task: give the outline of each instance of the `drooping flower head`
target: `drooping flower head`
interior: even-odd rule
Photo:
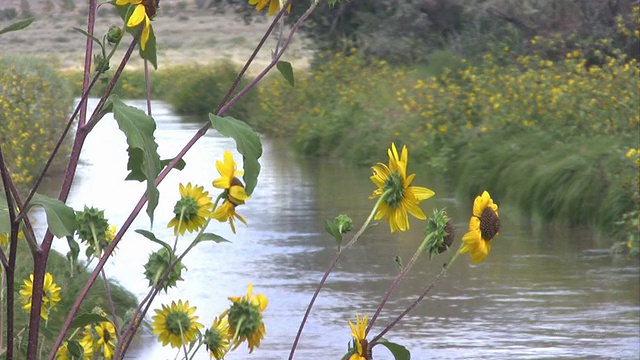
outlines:
[[[261,11],[268,3],[269,5],[269,15],[272,16],[278,11],[282,8],[281,7],[280,0],[249,0],[249,5],[254,6],[256,7],[256,11]],[[291,3],[286,10],[289,12],[291,11]],[[287,1],[285,0],[284,0],[283,3]]]
[[[158,5],[158,0],[116,0],[116,5],[121,6],[131,4],[136,5],[127,22],[127,27],[134,28],[143,23],[143,28],[140,43],[141,49],[144,51],[150,36],[151,30],[150,21],[155,16]]]
[[[491,250],[491,240],[499,233],[500,227],[500,220],[498,214],[498,205],[494,203],[489,193],[485,190],[481,195],[476,197],[473,206],[473,214],[470,219],[469,226],[469,231],[463,237],[464,246],[461,250],[461,253],[469,252],[473,263],[477,263],[483,261]]]
[[[196,321],[199,317],[194,315],[197,307],[189,307],[189,303],[187,300],[184,304],[180,299],[178,303],[172,302],[170,306],[162,305],[162,310],[156,309],[156,314],[153,318],[152,326],[153,334],[158,335],[158,341],[162,342],[163,346],[170,344],[172,348],[179,348],[184,344],[190,344],[195,340],[199,329],[205,327]]]
[[[229,334],[235,344],[233,350],[246,340],[248,343],[249,353],[253,352],[254,348],[259,346],[266,333],[265,326],[263,322],[262,313],[266,308],[268,304],[267,297],[261,294],[252,295],[252,284],[250,283],[248,287],[248,291],[247,296],[241,297],[228,297],[232,302],[232,306],[221,315],[227,316],[229,327]]]
[[[211,215],[211,217],[221,222],[229,222],[233,232],[236,232],[234,221],[235,217],[246,225],[248,224],[243,217],[236,213],[235,208],[240,205],[244,204],[249,197],[246,193],[243,182],[237,177],[243,174],[243,170],[237,170],[237,166],[230,151],[225,151],[223,161],[216,161],[216,167],[221,177],[213,181],[213,186],[225,190],[221,197],[224,199],[223,204],[216,208]]]
[[[174,208],[175,217],[169,222],[168,227],[173,227],[175,236],[179,232],[182,236],[187,231],[191,232],[200,230],[206,223],[206,218],[209,217],[212,207],[211,197],[208,196],[208,192],[204,191],[204,187],[200,186],[193,186],[189,182],[186,187],[182,184],[179,186],[181,198],[176,204]]]
[[[350,320],[349,325],[351,329],[352,333],[352,340],[354,345],[355,351],[348,360],[367,360],[371,359],[371,350],[368,343],[366,339],[366,328],[368,324],[368,316],[365,314],[364,318],[362,318],[356,313],[356,322],[355,326]]]
[[[389,159],[389,166],[379,163],[372,167],[373,174],[370,178],[378,188],[373,193],[370,197],[372,199],[381,196],[388,190],[391,191],[386,194],[375,216],[376,221],[385,217],[389,222],[391,233],[397,230],[404,231],[410,229],[407,212],[411,214],[416,218],[424,220],[426,216],[418,205],[422,201],[428,199],[436,193],[426,187],[410,186],[415,174],[407,176],[406,172],[408,160],[408,152],[406,146],[403,146],[400,156],[398,153],[394,143],[388,151]]]
[[[223,359],[226,354],[229,350],[231,338],[229,331],[228,321],[227,318],[221,317],[220,318],[216,317],[211,327],[205,331],[204,338],[204,343],[207,350],[214,359],[219,360]]]
[[[44,279],[42,304],[40,316],[46,321],[50,312],[61,299],[59,291],[62,289],[55,284],[52,273],[46,272]],[[22,308],[28,312],[31,310],[32,303],[33,287],[34,276],[31,272],[29,279],[25,279],[20,291]]]

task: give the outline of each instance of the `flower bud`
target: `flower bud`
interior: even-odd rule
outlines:
[[[112,25],[109,29],[106,36],[107,40],[110,44],[114,44],[118,43],[121,39],[123,35],[123,31],[120,27],[116,25]]]

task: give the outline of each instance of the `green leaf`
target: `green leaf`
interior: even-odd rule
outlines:
[[[198,235],[195,240],[196,242],[209,241],[213,241],[217,243],[226,242],[230,242],[230,241],[216,234],[210,233],[203,233],[199,235]]]
[[[72,236],[66,236],[70,251],[67,255],[68,259],[74,262],[78,259],[78,255],[80,250],[80,248],[78,244],[74,239]]]
[[[174,169],[179,170],[183,170],[186,165],[186,162],[182,159],[180,159],[176,164],[174,167]],[[165,159],[161,160],[161,167],[164,169],[170,162],[174,160],[174,158],[170,158],[172,159]]]
[[[38,205],[44,208],[49,229],[54,236],[61,238],[73,235],[76,228],[76,220],[75,211],[59,200],[43,195],[36,193],[31,202],[30,207]]]
[[[146,194],[148,201],[147,212],[152,224],[154,211],[158,204],[159,192],[155,184],[155,179],[159,175],[161,168],[160,158],[157,152],[158,145],[155,140],[154,133],[156,128],[156,124],[153,118],[147,115],[141,110],[123,103],[117,95],[111,95],[108,100],[106,106],[112,106],[113,113],[120,129],[125,135],[127,139],[129,158],[127,168],[132,172],[126,177],[141,181],[142,179],[146,180],[147,188]]]
[[[154,31],[152,26],[150,26],[150,35],[145,47],[145,50],[143,51],[140,45],[140,56],[144,59],[150,62],[157,71],[157,52],[156,39]]]
[[[324,220],[325,230],[329,234],[334,237],[338,244],[338,248],[340,249],[343,242],[343,237],[341,232],[338,226],[335,222],[326,220]]]
[[[67,348],[69,355],[71,355],[72,359],[82,359],[84,356],[84,350],[77,340],[68,340],[67,344]]]
[[[290,63],[286,61],[278,61],[277,65],[276,66],[278,70],[282,75],[289,83],[293,88],[295,86],[295,82],[293,70],[291,63]]]
[[[72,27],[74,30],[92,39],[93,40],[102,48],[103,46],[102,42],[98,38],[93,35],[90,34],[84,30],[81,29],[76,27]]]
[[[262,147],[259,135],[248,125],[244,122],[229,116],[222,117],[212,114],[208,114],[212,125],[218,132],[224,136],[231,137],[235,140],[238,152],[243,155],[244,173],[243,179],[245,183],[247,195],[251,195],[257,183],[257,179],[260,171],[260,165],[258,160],[262,154]]]
[[[6,198],[4,195],[0,195],[0,234],[7,234],[11,232],[11,223],[9,215],[8,207],[7,203]]]
[[[378,345],[382,345],[386,347],[393,355],[395,360],[410,360],[411,356],[410,352],[403,346],[396,343],[389,342],[389,341],[383,338],[371,345],[372,347]]]
[[[140,229],[136,229],[135,232],[140,234],[152,241],[161,245],[166,248],[169,252],[169,254],[173,254],[173,251],[170,245],[163,241],[157,238],[156,237],[152,232]]]
[[[0,29],[0,34],[6,33],[8,32],[20,30],[27,27],[28,26],[35,20],[35,16],[30,18],[24,19],[16,22],[2,29]]]
[[[130,172],[124,180],[129,180],[144,181],[145,177],[140,168],[130,165],[141,161],[142,152],[131,151],[133,152],[129,152],[129,162],[127,168]],[[174,167],[174,169],[179,170],[183,170],[187,163],[181,158]],[[164,159],[159,162],[162,170],[174,159]]]
[[[85,326],[90,324],[94,324],[102,322],[112,322],[107,318],[98,314],[90,313],[85,313],[74,318],[70,324],[70,328],[81,328]]]

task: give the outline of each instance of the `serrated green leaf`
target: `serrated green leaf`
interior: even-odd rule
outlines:
[[[82,359],[84,356],[84,350],[77,340],[68,340],[67,344],[67,348],[68,352],[72,359]]]
[[[27,27],[28,26],[35,20],[35,16],[30,18],[24,19],[16,22],[2,29],[0,29],[0,34],[6,33],[8,32],[20,30]]]
[[[399,344],[390,342],[383,338],[371,345],[372,347],[378,345],[382,345],[386,347],[393,355],[395,360],[410,360],[411,356],[410,352],[403,346]]]
[[[76,220],[75,211],[60,200],[36,193],[31,202],[30,207],[38,205],[44,208],[47,220],[49,230],[55,237],[62,238],[68,236],[72,236],[76,228]]]
[[[102,48],[103,46],[102,42],[98,38],[93,35],[90,34],[84,30],[81,29],[76,27],[72,27],[72,29],[92,39],[93,40]]]
[[[213,241],[217,243],[226,242],[230,242],[230,241],[216,234],[210,233],[203,233],[198,236],[197,236],[195,241],[197,242],[208,241]]]
[[[173,251],[170,245],[163,241],[157,238],[156,237],[152,232],[140,229],[136,229],[135,232],[140,234],[152,241],[161,245],[166,248],[169,252],[169,254],[173,254]]]
[[[112,106],[113,113],[120,129],[125,135],[127,139],[129,158],[127,168],[132,171],[127,178],[137,176],[131,174],[141,174],[146,181],[147,189],[146,193],[148,201],[147,212],[152,224],[154,211],[158,204],[159,196],[159,192],[155,184],[155,179],[159,175],[161,168],[160,160],[157,150],[158,146],[155,140],[154,133],[156,128],[156,124],[153,118],[147,115],[141,110],[123,103],[117,95],[111,95],[108,100],[107,106]]]
[[[278,61],[277,65],[276,66],[278,70],[282,75],[289,83],[293,88],[295,85],[295,80],[292,66],[290,62],[284,61]]]
[[[338,248],[340,249],[343,242],[343,237],[341,232],[339,228],[336,224],[336,223],[332,221],[324,220],[324,223],[325,231],[335,238],[338,244]]]
[[[251,195],[257,183],[257,179],[260,172],[260,165],[258,160],[262,154],[262,146],[259,135],[246,123],[229,116],[221,117],[210,113],[209,116],[212,126],[221,134],[228,137],[232,137],[235,141],[238,152],[243,155],[244,174],[243,179],[245,183],[247,195]]]
[[[107,318],[98,314],[90,313],[86,313],[78,316],[73,319],[70,325],[70,328],[81,328],[85,326],[90,324],[94,324],[102,322],[112,322]]]

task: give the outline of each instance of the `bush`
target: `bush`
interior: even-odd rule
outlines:
[[[42,169],[64,128],[74,101],[66,83],[56,71],[44,62],[30,57],[11,56],[0,59],[0,139],[5,160],[14,176],[14,181],[24,186],[30,184]],[[58,159],[62,159],[70,149],[66,148],[59,154]]]

